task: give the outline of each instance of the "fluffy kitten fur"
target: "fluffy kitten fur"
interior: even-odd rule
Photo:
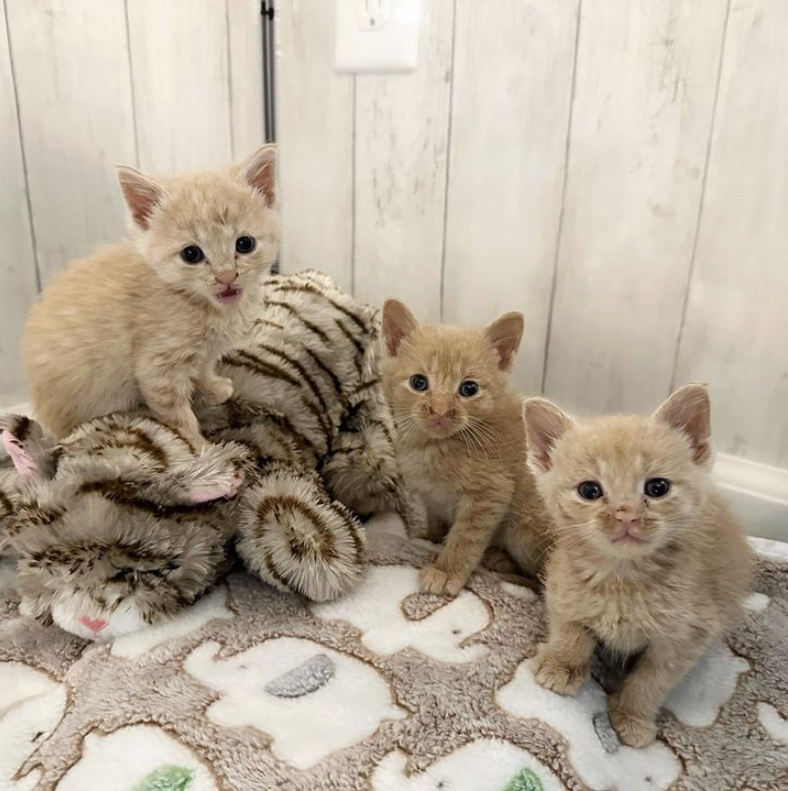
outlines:
[[[527,469],[521,402],[510,386],[509,373],[523,333],[523,316],[517,312],[506,313],[483,330],[440,325],[420,325],[403,303],[389,299],[383,310],[383,330],[388,354],[382,366],[384,388],[398,429],[397,449],[403,475],[410,489],[422,498],[427,509],[428,538],[439,542],[448,531],[444,545],[434,565],[422,570],[419,581],[423,591],[456,596],[492,542],[504,547],[525,570],[536,571],[539,539],[544,529],[545,517],[531,476]],[[460,388],[467,382],[475,383],[479,392],[463,397]],[[422,393],[414,387],[413,376],[425,377],[428,385]]]
[[[278,255],[279,224],[274,205],[274,146],[264,146],[243,164],[221,170],[153,179],[125,166],[119,169],[119,181],[130,212],[134,240],[102,248],[90,256],[73,262],[51,282],[31,312],[23,344],[34,412],[51,434],[61,438],[86,420],[146,403],[153,413],[197,446],[204,444],[190,402],[196,385],[208,404],[220,404],[232,396],[232,382],[215,374],[216,361],[241,340],[256,306],[260,282]],[[186,263],[180,253],[192,245],[204,254],[197,263]],[[246,235],[257,242],[249,253],[236,251],[236,241]]]
[[[724,633],[737,618],[752,575],[752,556],[743,532],[727,508],[710,477],[710,407],[705,387],[690,384],[676,391],[652,416],[616,416],[574,421],[544,399],[529,399],[524,406],[530,465],[536,476],[538,488],[556,525],[556,540],[546,568],[546,594],[550,637],[536,658],[536,678],[541,685],[560,693],[573,694],[588,675],[590,659],[597,640],[622,656],[644,651],[609,704],[611,723],[623,742],[636,747],[648,745],[656,736],[655,718],[664,699],[714,639]],[[653,484],[660,479],[670,482],[668,491],[660,496],[665,484]],[[581,492],[594,495],[598,499],[583,499]]]

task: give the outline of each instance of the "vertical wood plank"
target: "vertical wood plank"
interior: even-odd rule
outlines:
[[[452,71],[453,0],[433,0],[423,4],[417,71],[400,75],[358,75],[356,81],[355,210],[355,279],[357,296],[378,305],[389,295],[401,298],[422,318],[438,319],[440,315],[441,268],[444,230],[448,137]]]
[[[541,391],[546,335],[562,195],[578,8],[576,0],[557,3],[546,0],[493,0],[483,3],[458,3],[456,24],[443,310],[444,321],[483,324],[506,310],[522,310],[526,318],[526,330],[514,373],[516,383],[528,393]]]
[[[260,0],[226,0],[227,6],[228,37],[230,70],[230,88],[232,143],[233,158],[242,158],[250,154],[264,142],[264,124],[262,64],[262,21]]]
[[[195,2],[191,0],[127,0],[127,9],[140,168],[161,172],[222,166],[232,159],[230,108],[227,10],[224,2]]]
[[[124,232],[124,214],[113,165],[135,162],[134,130],[123,0],[7,0],[8,23],[16,80],[40,270],[44,282],[71,258],[88,252],[99,243],[116,240]]]
[[[676,374],[676,384],[702,380],[710,385],[714,416],[715,443],[721,451],[788,468],[788,178],[788,47],[788,5],[780,0],[760,0],[754,4],[733,0],[730,12],[716,118],[696,256]]]
[[[3,177],[0,181],[0,314],[0,408],[24,401],[25,386],[20,350],[22,332],[25,318],[36,293],[36,267],[27,200],[24,167],[19,130],[4,6],[0,2],[0,167]]]
[[[312,267],[332,276],[344,289],[352,288],[353,201],[353,77],[334,73],[334,3],[311,0],[279,0],[276,5],[277,134],[279,149],[279,183],[282,217],[282,270],[293,272]]]
[[[546,394],[578,411],[642,411],[655,405],[669,389],[698,213],[705,159],[708,146],[727,0],[665,0],[657,4],[631,0],[596,0],[582,4],[567,186],[546,372]]]

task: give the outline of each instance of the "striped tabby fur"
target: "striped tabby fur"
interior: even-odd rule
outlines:
[[[36,472],[13,480],[0,469],[0,531],[5,523],[7,545],[16,553],[25,608],[37,617],[51,617],[64,628],[95,640],[113,637],[170,614],[200,596],[229,567],[231,545],[249,569],[278,589],[295,591],[317,601],[333,598],[352,588],[363,576],[364,530],[354,513],[373,513],[392,508],[414,521],[394,460],[391,419],[382,397],[375,353],[378,325],[376,311],[357,303],[317,272],[273,277],[266,284],[260,314],[246,343],[223,358],[219,373],[233,379],[234,397],[222,406],[196,408],[204,432],[214,444],[198,456],[189,442],[160,421],[141,413],[107,416],[81,426],[57,446],[48,446],[32,422],[25,451],[32,457]],[[19,419],[6,419],[4,427],[18,439]]]

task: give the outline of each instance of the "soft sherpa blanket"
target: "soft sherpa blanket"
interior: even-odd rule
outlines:
[[[176,620],[103,645],[89,644],[58,629],[19,617],[11,571],[0,594],[0,785],[2,791],[264,791],[268,789],[412,791],[554,791],[558,789],[748,791],[788,790],[788,556],[760,554],[756,591],[748,601],[747,620],[703,660],[668,700],[660,719],[659,741],[640,751],[620,745],[607,720],[605,694],[597,679],[587,682],[576,698],[562,698],[535,685],[530,660],[545,632],[543,604],[532,592],[480,571],[455,601],[417,593],[417,567],[435,551],[423,542],[407,542],[388,531],[384,521],[370,528],[371,567],[363,586],[346,598],[321,606],[275,591],[252,577],[236,574]],[[596,677],[605,683],[602,663]]]

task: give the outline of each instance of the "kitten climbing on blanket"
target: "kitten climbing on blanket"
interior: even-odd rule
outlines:
[[[260,281],[277,258],[280,225],[275,207],[274,146],[263,146],[243,164],[215,171],[153,178],[126,167],[119,168],[119,182],[130,212],[133,240],[102,248],[89,256],[73,262],[49,284],[28,319],[25,341],[25,360],[34,411],[50,434],[60,439],[89,419],[146,404],[154,414],[199,449],[204,443],[190,402],[195,386],[207,404],[221,404],[233,394],[232,381],[215,373],[216,362],[243,339],[258,305]]]
[[[419,324],[404,304],[388,299],[383,310],[383,330],[388,354],[382,366],[384,386],[397,428],[397,452],[407,486],[422,498],[427,511],[429,539],[446,541],[435,564],[421,571],[420,583],[424,592],[457,595],[491,544],[499,548],[490,551],[497,559],[494,566],[501,571],[505,557],[502,548],[527,572],[536,573],[547,519],[527,468],[521,401],[510,386],[510,370],[523,333],[523,316],[510,311],[483,329]]]
[[[609,703],[610,721],[623,742],[636,748],[651,743],[656,735],[655,718],[665,698],[715,638],[720,637],[737,619],[750,584],[753,560],[742,530],[724,503],[710,476],[710,403],[705,387],[689,384],[673,393],[652,416],[613,416],[575,421],[545,399],[529,399],[523,404],[530,463],[541,495],[555,523],[555,539],[546,568],[545,588],[550,636],[536,657],[535,678],[544,687],[563,694],[574,694],[589,674],[589,663],[597,641],[622,656],[643,652]]]

